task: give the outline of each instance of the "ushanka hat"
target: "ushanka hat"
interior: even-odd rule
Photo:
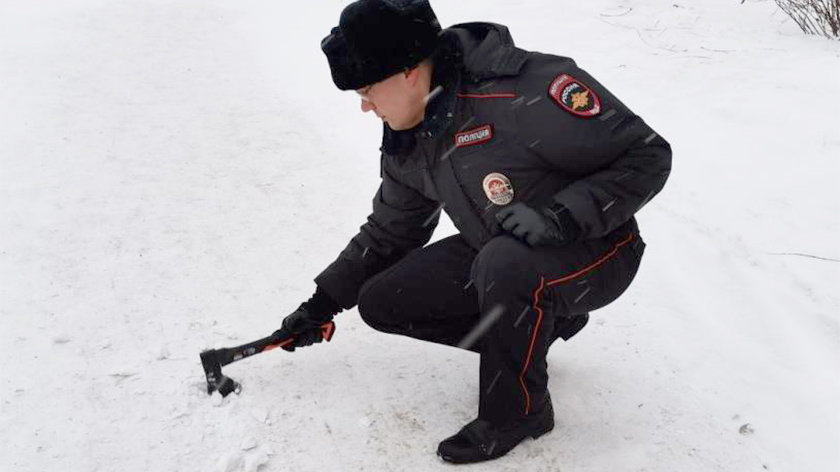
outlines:
[[[327,57],[335,85],[342,90],[358,89],[382,80],[401,71],[412,68],[431,55],[436,48],[441,27],[427,0],[359,0],[350,4],[342,11],[339,23],[321,43],[321,48]]]

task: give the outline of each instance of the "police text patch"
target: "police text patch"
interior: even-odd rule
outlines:
[[[477,128],[459,133],[455,134],[455,146],[459,148],[462,147],[480,144],[488,141],[493,138],[493,130],[491,125],[487,124]]]
[[[596,93],[590,88],[568,74],[561,74],[553,80],[549,88],[549,94],[555,101],[560,106],[567,111],[577,116],[588,118],[596,116],[600,113],[602,108],[600,99]]]

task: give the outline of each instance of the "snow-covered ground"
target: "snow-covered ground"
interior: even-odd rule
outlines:
[[[315,288],[311,279],[334,258],[365,219],[378,181],[379,122],[359,112],[358,98],[334,89],[319,45],[346,1],[282,2],[263,0],[0,1],[0,471],[451,471],[433,454],[438,442],[474,417],[477,403],[477,355],[372,331],[351,311],[340,315],[334,342],[290,353],[272,352],[226,367],[225,372],[245,384],[241,396],[207,397],[198,352],[205,348],[239,344],[268,334]],[[638,215],[648,250],[634,286],[615,304],[594,313],[590,328],[549,353],[550,384],[557,413],[557,429],[538,441],[528,441],[499,461],[464,469],[488,471],[840,471],[840,144],[840,42],[802,35],[771,1],[704,0],[436,1],[434,6],[443,25],[478,20],[507,24],[520,47],[572,56],[673,144],[674,170],[665,191]],[[455,231],[447,222],[435,238]]]

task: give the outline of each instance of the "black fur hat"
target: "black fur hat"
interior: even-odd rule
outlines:
[[[412,68],[431,55],[436,48],[441,27],[427,0],[358,0],[345,8],[341,14],[339,23],[321,43],[321,48],[327,57],[335,84],[341,90],[357,89],[380,81],[401,71]]]

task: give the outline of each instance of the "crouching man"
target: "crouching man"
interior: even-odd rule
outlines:
[[[611,303],[626,290],[637,272],[645,247],[633,215],[663,188],[671,167],[670,145],[570,58],[517,49],[506,27],[488,23],[464,23],[442,30],[428,1],[359,0],[344,8],[338,24],[321,43],[337,88],[359,93],[362,112],[372,112],[384,123],[381,150],[381,184],[375,195],[372,214],[337,259],[316,278],[317,292],[283,321],[282,331],[296,336],[298,347],[321,341],[318,326],[341,311],[357,306],[362,318],[376,330],[469,349],[480,354],[479,408],[476,419],[439,445],[438,455],[455,464],[499,458],[527,437],[537,438],[554,428],[554,416],[548,388],[546,353],[557,338],[567,340],[585,326],[590,312]],[[442,210],[448,214],[460,233],[427,246]]]

